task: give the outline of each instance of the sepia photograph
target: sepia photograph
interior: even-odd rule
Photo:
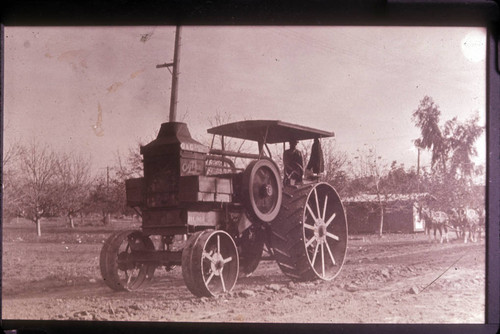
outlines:
[[[485,324],[487,305],[487,144],[487,28],[474,26],[239,26],[153,25],[147,26],[4,26],[3,62],[2,319],[98,322],[373,324]]]

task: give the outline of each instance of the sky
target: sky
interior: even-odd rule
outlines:
[[[416,166],[417,154],[412,143],[420,134],[410,119],[424,95],[431,96],[442,112],[441,123],[454,117],[465,121],[477,112],[484,125],[486,105],[485,29],[470,27],[385,27],[215,26],[186,26],[181,31],[180,67],[177,115],[177,121],[186,122],[193,137],[203,142],[209,142],[208,130],[217,114],[230,122],[248,119],[275,119],[335,132],[336,148],[354,157],[358,148],[373,147],[387,163],[395,160],[407,167]],[[94,171],[102,170],[116,163],[116,156],[153,139],[161,124],[168,121],[170,97],[171,75],[167,69],[155,65],[173,61],[175,26],[138,27],[4,27],[4,148],[15,142],[26,143],[33,139],[48,144],[58,151],[73,152],[90,157]],[[485,162],[485,136],[476,143],[480,155],[474,161]],[[429,154],[422,154],[422,165],[429,164]]]

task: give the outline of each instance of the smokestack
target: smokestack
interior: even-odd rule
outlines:
[[[174,55],[172,75],[171,99],[170,103],[170,107],[169,122],[175,122],[176,120],[177,101],[178,91],[178,76],[179,72],[180,52],[180,36],[181,28],[178,24],[176,28],[175,40]]]

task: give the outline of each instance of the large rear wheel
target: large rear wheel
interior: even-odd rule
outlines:
[[[274,256],[282,272],[292,278],[303,281],[316,279],[331,280],[338,275],[344,262],[347,246],[347,223],[344,208],[337,193],[333,187],[326,183],[319,183],[311,185],[304,185],[297,188],[286,188],[281,210],[277,218],[271,225],[272,234],[271,239]]]

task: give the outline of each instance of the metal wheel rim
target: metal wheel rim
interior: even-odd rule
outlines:
[[[345,217],[345,212],[339,197],[334,188],[325,183],[320,183],[312,189],[307,198],[302,220],[303,237],[304,245],[308,260],[310,265],[317,277],[323,280],[331,280],[337,276],[341,269],[345,258],[347,247],[347,225]]]
[[[282,192],[280,178],[277,168],[272,161],[264,159],[255,161],[246,168],[250,168],[250,174],[248,180],[248,190],[246,194],[249,199],[251,208],[256,217],[262,221],[269,222],[276,218],[280,209],[282,197]]]
[[[239,271],[239,260],[236,246],[230,235],[223,231],[214,231],[208,235],[202,248],[201,261],[201,273],[203,280],[204,287],[210,296],[214,296],[231,291],[236,283]]]
[[[149,264],[141,263],[134,263],[129,261],[130,254],[134,251],[154,250],[154,246],[151,240],[138,231],[119,233],[112,241],[107,251],[107,277],[110,279],[114,289],[121,290],[136,290],[146,282],[151,280],[154,273],[155,267]]]

